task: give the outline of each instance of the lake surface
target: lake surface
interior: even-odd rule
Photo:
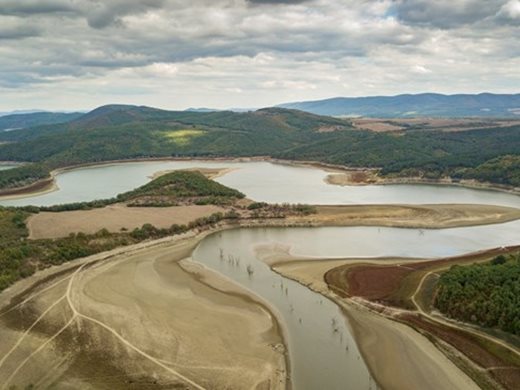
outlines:
[[[337,305],[302,285],[278,275],[256,256],[255,248],[270,246],[288,247],[292,255],[325,258],[342,257],[400,257],[433,258],[444,256],[453,256],[484,249],[516,244],[520,244],[520,220],[498,225],[433,230],[368,227],[273,228],[236,229],[214,234],[203,240],[192,255],[193,259],[230,278],[269,302],[281,314],[281,319],[288,330],[288,345],[290,353],[293,388],[298,390],[331,389],[342,389],[365,390],[377,388],[362,358],[341,312]],[[246,270],[249,265],[252,275]]]
[[[520,220],[508,223],[468,228],[429,230],[367,227],[295,228],[266,228],[233,230],[215,234],[202,241],[193,254],[194,259],[231,278],[267,301],[280,313],[282,321],[288,330],[288,343],[291,359],[292,381],[295,389],[350,389],[371,390],[377,387],[370,375],[338,306],[307,288],[275,273],[255,255],[255,248],[265,245],[282,245],[289,248],[293,255],[316,257],[422,257],[429,258],[456,255],[492,247],[520,244]],[[235,168],[231,172],[217,179],[220,183],[239,190],[253,200],[280,203],[339,204],[427,204],[456,203],[501,205],[520,208],[520,197],[506,193],[449,186],[417,185],[351,186],[342,187],[327,184],[323,181],[329,173],[321,169],[263,162],[201,161],[155,161],[104,165],[67,171],[57,176],[58,191],[26,198],[0,201],[0,205],[49,205],[109,198],[147,183],[155,172],[167,170],[193,168]]]
[[[453,186],[420,185],[348,186],[343,187],[328,184],[323,181],[329,173],[319,168],[293,166],[268,162],[196,161],[154,161],[152,162],[139,162],[104,165],[67,171],[58,175],[56,179],[59,190],[51,193],[24,198],[0,201],[0,205],[11,206],[37,205],[42,206],[109,198],[123,192],[128,191],[146,183],[155,172],[166,170],[200,167],[207,168],[234,168],[235,170],[217,179],[218,182],[241,191],[253,200],[277,203],[340,204],[429,204],[450,203],[489,204],[515,207],[520,208],[520,196],[494,191],[470,189]]]

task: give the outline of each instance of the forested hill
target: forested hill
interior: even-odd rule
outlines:
[[[281,107],[301,110],[321,115],[377,117],[382,118],[435,117],[511,117],[520,118],[520,94],[507,95],[485,93],[474,95],[463,94],[455,95],[446,95],[430,93],[422,94],[408,94],[393,96],[353,97],[355,98],[340,97],[322,100],[288,103],[280,105]]]
[[[520,187],[520,126],[484,129],[460,132],[422,131],[404,131],[397,133],[378,133],[353,129],[349,120],[316,115],[295,110],[272,108],[242,113],[226,111],[210,112],[175,112],[146,107],[112,105],[99,108],[68,123],[36,127],[17,131],[0,133],[0,161],[22,161],[34,163],[17,168],[0,172],[0,188],[15,187],[28,184],[48,176],[50,171],[60,167],[111,160],[156,157],[224,157],[267,156],[296,160],[312,160],[344,165],[378,167],[387,175],[410,175],[437,178],[447,175],[458,178],[471,178]]]

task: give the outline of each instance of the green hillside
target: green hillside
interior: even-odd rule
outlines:
[[[459,132],[430,131],[393,133],[377,133],[353,129],[348,120],[320,116],[295,110],[272,108],[243,113],[225,111],[213,112],[167,111],[146,107],[113,105],[101,107],[73,121],[64,124],[40,127],[0,134],[0,160],[23,161],[35,163],[0,173],[0,188],[8,188],[27,184],[48,176],[49,171],[60,167],[104,161],[154,157],[218,157],[268,156],[293,160],[312,160],[343,165],[380,167],[384,175],[416,175],[434,178],[448,175],[458,178],[470,178],[517,186],[520,168],[509,161],[520,154],[520,126]],[[500,159],[509,155],[508,160]]]

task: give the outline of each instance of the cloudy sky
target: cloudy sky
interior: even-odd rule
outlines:
[[[520,0],[197,0],[0,0],[0,111],[35,108],[68,110],[93,108],[106,103],[140,104],[173,109],[192,107],[262,107],[284,102],[342,96],[383,95],[420,92],[471,93],[486,91],[501,93],[520,93]]]

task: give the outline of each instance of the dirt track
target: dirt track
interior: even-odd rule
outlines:
[[[242,290],[197,266],[195,276],[182,269],[178,262],[189,256],[199,238],[188,238],[183,240],[132,253],[115,256],[108,261],[88,262],[42,284],[12,301],[15,306],[0,308],[0,330],[2,337],[0,348],[0,390],[15,385],[22,387],[32,384],[43,387],[76,388],[136,389],[149,385],[159,388],[217,389],[222,388],[285,388],[285,360],[279,328],[271,313]]]

